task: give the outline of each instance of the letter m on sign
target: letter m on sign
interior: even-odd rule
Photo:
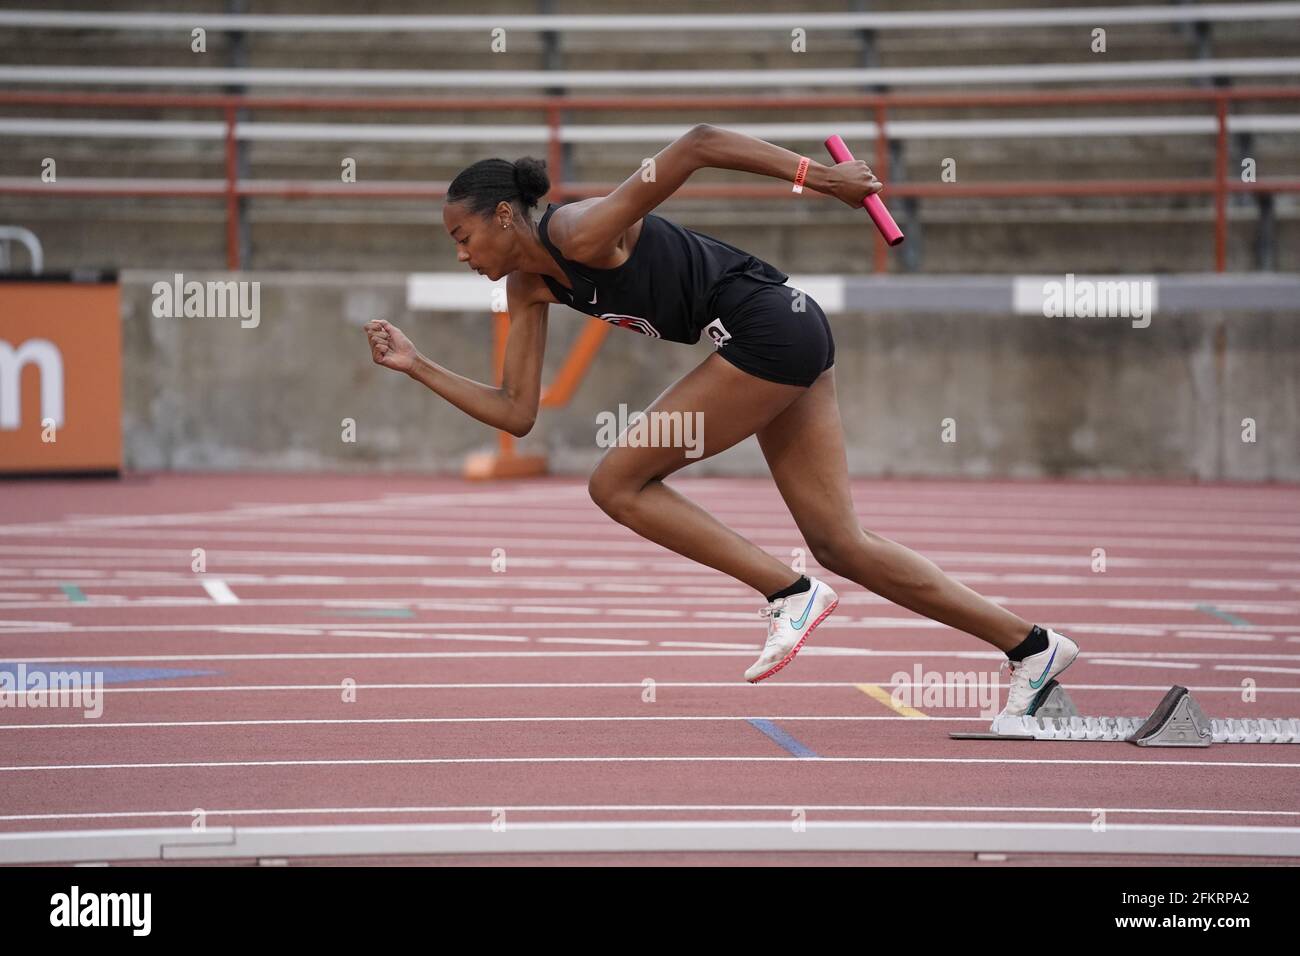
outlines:
[[[122,332],[123,302],[117,281],[56,281],[0,281],[0,474],[72,472],[118,472],[122,462]]]
[[[24,367],[30,363],[37,368],[40,379],[40,405],[38,421],[48,418],[53,419],[56,427],[64,425],[64,380],[62,355],[55,343],[42,339],[29,339],[16,348],[8,341],[0,340],[0,429],[13,431],[20,427],[22,420],[21,395],[21,378]]]

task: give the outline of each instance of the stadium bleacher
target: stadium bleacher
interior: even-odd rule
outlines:
[[[636,99],[706,89],[723,95],[819,95],[886,90],[913,93],[1295,86],[1300,78],[1300,3],[1141,4],[1046,8],[1030,1],[995,10],[952,4],[873,4],[871,11],[813,10],[792,13],[767,3],[754,13],[623,15],[598,4],[567,4],[549,17],[468,6],[423,16],[344,16],[347,4],[316,8],[331,15],[298,16],[291,6],[248,14],[142,13],[119,1],[91,11],[0,11],[0,91],[218,94],[236,88],[260,96],[535,96],[549,90],[630,97],[620,111],[567,112],[562,130],[564,181],[615,184],[680,131],[699,121],[728,126],[814,153],[830,125],[865,146],[875,138],[875,117],[867,110],[645,110]],[[415,190],[411,199],[244,199],[243,265],[271,268],[293,267],[295,226],[313,225],[312,260],[337,268],[412,268],[451,264],[450,250],[429,242],[430,197],[464,165],[486,154],[545,155],[548,129],[537,110],[378,111],[255,111],[238,121],[241,177],[269,192],[281,185],[337,183],[339,157],[353,156],[361,172],[356,194],[392,182]],[[45,237],[51,265],[81,262],[104,246],[102,234],[86,234],[77,210],[92,207],[117,237],[105,268],[177,259],[216,267],[225,259],[220,199],[81,197],[53,202],[19,191],[45,156],[58,149],[61,188],[152,192],[176,183],[217,197],[223,192],[225,124],[219,112],[186,108],[52,108],[6,103],[0,113],[0,199],[10,221]],[[896,185],[937,182],[944,158],[959,158],[958,183],[1205,178],[1213,172],[1215,119],[1204,104],[1146,104],[894,109],[889,113],[890,181]],[[1210,196],[948,198],[941,194],[902,205],[915,238],[893,268],[932,272],[1000,271],[1035,249],[1049,266],[1053,249],[1074,251],[1085,234],[1100,251],[1095,267],[1170,268],[1162,248],[1187,261],[1205,259],[1213,212]],[[758,200],[745,206],[708,199],[675,200],[666,207],[688,224],[755,245],[760,254],[794,256],[793,269],[821,270],[851,222],[842,211]],[[1300,103],[1242,101],[1229,117],[1234,163],[1249,150],[1263,178],[1286,180],[1300,174]],[[1232,268],[1293,267],[1295,194],[1232,197]],[[508,55],[490,69],[471,41],[487,45],[494,25],[505,29]],[[705,170],[693,183],[746,183],[746,178]],[[1144,227],[1138,243],[1101,241],[1108,232],[1131,235],[1136,222]],[[206,54],[190,51],[190,30],[206,29]],[[1014,238],[989,229],[991,218],[1016,222]],[[1106,29],[1107,50],[1093,53],[1093,25]],[[831,217],[831,241],[818,241],[816,223]],[[805,30],[806,52],[792,51],[792,29]],[[1051,229],[1062,221],[1074,225],[1067,242]],[[1187,237],[1188,220],[1207,224]]]

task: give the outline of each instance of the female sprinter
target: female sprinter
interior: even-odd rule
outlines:
[[[607,196],[548,207],[538,222],[529,213],[551,188],[542,162],[484,159],[463,170],[449,186],[441,216],[463,263],[493,281],[506,277],[510,327],[500,388],[466,379],[424,357],[400,330],[381,319],[365,325],[374,363],[404,372],[468,414],[520,438],[530,431],[537,417],[549,303],[563,304],[655,339],[694,344],[707,329],[716,351],[657,398],[647,412],[703,413],[705,459],[755,434],[778,488],[815,559],[825,568],[919,614],[968,633],[1005,651],[1012,676],[1004,715],[1024,715],[1036,692],[1074,660],[1078,646],[1065,636],[1029,623],[945,575],[935,564],[907,548],[859,526],[852,500],[835,384],[831,329],[820,306],[786,282],[788,275],[744,251],[651,214],[700,168],[723,168],[783,179],[795,178],[802,157],[781,147],[728,130],[699,124],[656,155],[646,177],[640,169]],[[744,674],[751,683],[770,677],[791,662],[810,633],[837,605],[837,594],[824,582],[795,572],[664,483],[668,476],[692,462],[679,447],[622,447],[609,448],[589,478],[589,494],[602,511],[645,538],[743,582],[765,596],[768,635],[758,659]],[[865,163],[854,161],[827,167],[811,161],[805,185],[855,207],[883,187]]]

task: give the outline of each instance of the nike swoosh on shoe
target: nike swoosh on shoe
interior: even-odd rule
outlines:
[[[1030,688],[1036,690],[1041,688],[1048,673],[1049,673],[1057,651],[1059,648],[1059,644],[1058,647],[1054,648],[1051,656],[1043,672],[1037,680],[1031,680],[1029,683]]]
[[[819,586],[813,588],[813,591],[803,612],[798,618],[791,621],[792,626],[797,629],[802,628],[805,621],[813,604],[813,601]]]

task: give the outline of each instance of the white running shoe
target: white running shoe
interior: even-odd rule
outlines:
[[[1048,646],[1043,651],[1025,658],[1022,662],[1004,661],[1003,666],[1011,670],[1007,704],[993,721],[992,730],[998,733],[998,725],[1001,718],[1025,716],[1033,699],[1046,684],[1065,670],[1077,657],[1079,650],[1077,645],[1067,637],[1048,628]]]
[[[759,616],[769,618],[768,637],[759,658],[745,673],[746,680],[752,683],[766,679],[779,671],[792,661],[813,629],[833,611],[838,603],[837,594],[825,583],[810,577],[810,590],[773,601],[759,611]]]

